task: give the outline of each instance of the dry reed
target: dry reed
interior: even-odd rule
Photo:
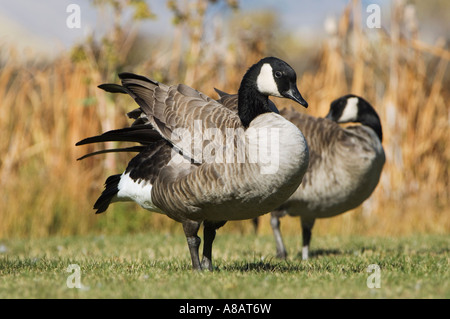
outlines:
[[[416,31],[408,27],[403,13],[406,7],[395,1],[390,31],[366,29],[355,12],[359,12],[358,1],[352,1],[337,23],[337,29],[323,44],[314,69],[299,76],[300,88],[310,104],[309,115],[324,116],[331,100],[348,93],[360,94],[374,105],[381,117],[385,138],[383,142],[387,159],[380,183],[372,197],[361,207],[351,213],[316,223],[317,234],[358,233],[373,235],[401,235],[419,232],[449,233],[450,229],[449,186],[450,151],[449,104],[450,93],[445,79],[450,53],[444,46],[424,44],[418,40]],[[67,54],[48,66],[27,65],[11,60],[0,69],[0,99],[1,103],[0,132],[4,140],[0,145],[0,182],[2,207],[0,213],[0,237],[64,235],[106,231],[111,232],[158,230],[163,231],[178,229],[167,217],[144,212],[132,204],[116,204],[107,215],[95,216],[91,208],[107,175],[122,170],[132,155],[122,154],[91,158],[78,163],[75,159],[90,149],[74,147],[75,142],[85,137],[128,124],[123,114],[131,108],[131,101],[123,97],[112,97],[97,89],[97,85],[106,81],[117,81],[115,73],[119,68],[104,67],[100,64],[104,56],[85,45],[82,58],[76,61]],[[243,31],[229,38],[225,20],[216,25],[209,42],[202,42],[207,1],[199,1],[197,7],[183,9],[194,10],[195,28],[189,29],[189,20],[180,22],[176,29],[177,39],[188,38],[186,46],[175,43],[172,54],[156,50],[151,51],[149,59],[130,69],[168,83],[186,83],[214,97],[213,85],[232,92],[237,90],[240,79],[247,66],[265,55],[287,56],[267,43],[273,37],[267,29],[242,25]],[[251,230],[250,222],[233,222],[224,229],[247,232]],[[299,224],[283,223],[286,232],[298,232]],[[262,232],[270,232],[267,215],[262,218]],[[122,40],[129,45],[135,34],[123,35]],[[279,107],[290,106],[286,101],[275,99]],[[294,58],[289,54],[289,61],[302,58],[300,53]],[[120,68],[127,66],[123,58]]]

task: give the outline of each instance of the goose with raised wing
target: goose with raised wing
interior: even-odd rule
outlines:
[[[267,57],[250,67],[243,77],[238,93],[237,112],[183,84],[169,86],[129,72],[120,74],[121,84],[106,84],[98,86],[108,92],[129,94],[140,107],[127,114],[135,122],[129,127],[111,131],[79,141],[77,145],[110,141],[129,141],[141,144],[133,147],[92,152],[84,157],[111,151],[134,151],[139,153],[130,161],[124,173],[111,176],[106,180],[105,189],[94,205],[98,213],[104,212],[111,203],[119,201],[134,201],[147,210],[164,214],[182,224],[186,237],[194,269],[212,269],[212,245],[217,229],[227,221],[253,218],[279,207],[298,187],[307,169],[309,158],[308,146],[302,132],[293,124],[269,108],[268,95],[292,99],[307,108],[306,103],[297,88],[295,71],[285,62],[277,58]],[[203,258],[201,263],[198,251],[200,243],[197,233],[202,222],[204,226]]]

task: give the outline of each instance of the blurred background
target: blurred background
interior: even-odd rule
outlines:
[[[51,0],[38,1],[20,0],[0,3],[0,238],[60,236],[97,233],[114,234],[133,232],[182,232],[181,227],[165,216],[150,213],[131,203],[116,203],[104,214],[95,216],[92,206],[102,189],[107,176],[121,172],[133,154],[110,154],[79,161],[75,160],[94,148],[74,146],[77,140],[130,124],[124,114],[134,108],[134,103],[129,97],[107,94],[96,87],[101,83],[118,81],[117,74],[124,71],[139,73],[167,84],[185,83],[215,98],[214,87],[235,93],[247,68],[264,56],[278,56],[297,69],[299,89],[311,107],[298,110],[316,116],[325,116],[331,100],[348,93],[361,95],[373,105],[381,117],[387,161],[377,190],[360,208],[335,218],[317,221],[314,235],[335,234],[360,234],[378,236],[401,236],[416,233],[450,233],[450,75],[448,71],[450,28],[450,2],[442,0],[425,1],[387,0],[362,1],[352,0],[295,1],[217,0],[75,0],[71,1]],[[253,232],[251,221],[229,222],[220,232]],[[300,222],[287,222],[288,216],[282,222],[283,233],[300,233]],[[260,232],[271,233],[267,214],[260,221]],[[279,108],[295,106],[288,101],[273,99]]]

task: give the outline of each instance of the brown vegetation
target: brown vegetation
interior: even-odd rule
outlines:
[[[268,20],[259,12],[260,27],[246,25],[245,19],[215,24],[207,42],[203,42],[204,14],[209,1],[196,1],[197,6],[182,8],[174,7],[183,19],[177,21],[171,55],[153,49],[140,64],[127,65],[127,57],[132,49],[136,33],[119,30],[99,47],[88,41],[45,67],[11,60],[0,68],[0,99],[1,103],[0,132],[3,141],[0,145],[0,186],[1,192],[0,237],[63,235],[105,231],[111,232],[164,230],[177,228],[167,217],[149,213],[132,204],[117,204],[105,215],[95,216],[91,208],[108,174],[121,171],[132,155],[128,154],[101,156],[77,162],[76,158],[89,150],[73,146],[82,138],[127,125],[125,113],[133,108],[131,100],[125,97],[114,97],[96,88],[98,84],[117,81],[117,72],[127,69],[170,84],[185,83],[215,98],[214,87],[233,92],[237,90],[241,78],[247,67],[265,55],[276,55],[294,65],[302,58],[302,51],[284,53],[269,42],[275,38],[263,23],[276,23],[273,17]],[[330,34],[311,63],[314,67],[299,76],[299,87],[310,106],[307,113],[323,117],[331,100],[348,93],[360,94],[374,105],[382,120],[387,161],[378,187],[370,199],[353,213],[316,223],[317,234],[336,233],[360,233],[378,235],[398,235],[421,232],[446,233],[450,232],[450,144],[450,103],[449,80],[446,76],[450,53],[442,44],[431,45],[421,42],[417,35],[417,25],[407,19],[404,6],[395,1],[389,30],[365,28],[361,22],[359,2],[353,1],[341,16],[335,32]],[[250,231],[250,222],[233,222],[224,229]],[[285,223],[288,231],[299,231],[299,223]],[[262,232],[271,231],[265,215]],[[289,103],[276,99],[278,107],[288,107]],[[227,36],[240,23],[240,31]],[[192,14],[182,15],[187,9]]]

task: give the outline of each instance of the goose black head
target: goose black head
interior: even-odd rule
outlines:
[[[378,115],[374,108],[364,99],[358,96],[352,94],[348,94],[333,101],[330,105],[330,110],[326,117],[328,119],[338,123],[345,123],[354,122],[371,127],[377,134],[381,141],[382,139],[382,134],[381,123]]]
[[[259,68],[259,72],[256,79],[256,85],[259,92],[265,95],[271,96],[289,98],[307,108],[308,104],[302,97],[297,87],[297,77],[295,71],[285,62],[277,58],[271,57],[262,59],[258,62]]]
[[[282,97],[291,99],[305,107],[309,104],[304,100],[298,89],[296,84],[297,78],[295,71],[286,62],[274,57],[268,57],[261,60],[250,68],[244,76],[239,89],[238,110],[239,115],[245,127],[258,115],[267,112],[274,111],[269,107],[268,96]]]

